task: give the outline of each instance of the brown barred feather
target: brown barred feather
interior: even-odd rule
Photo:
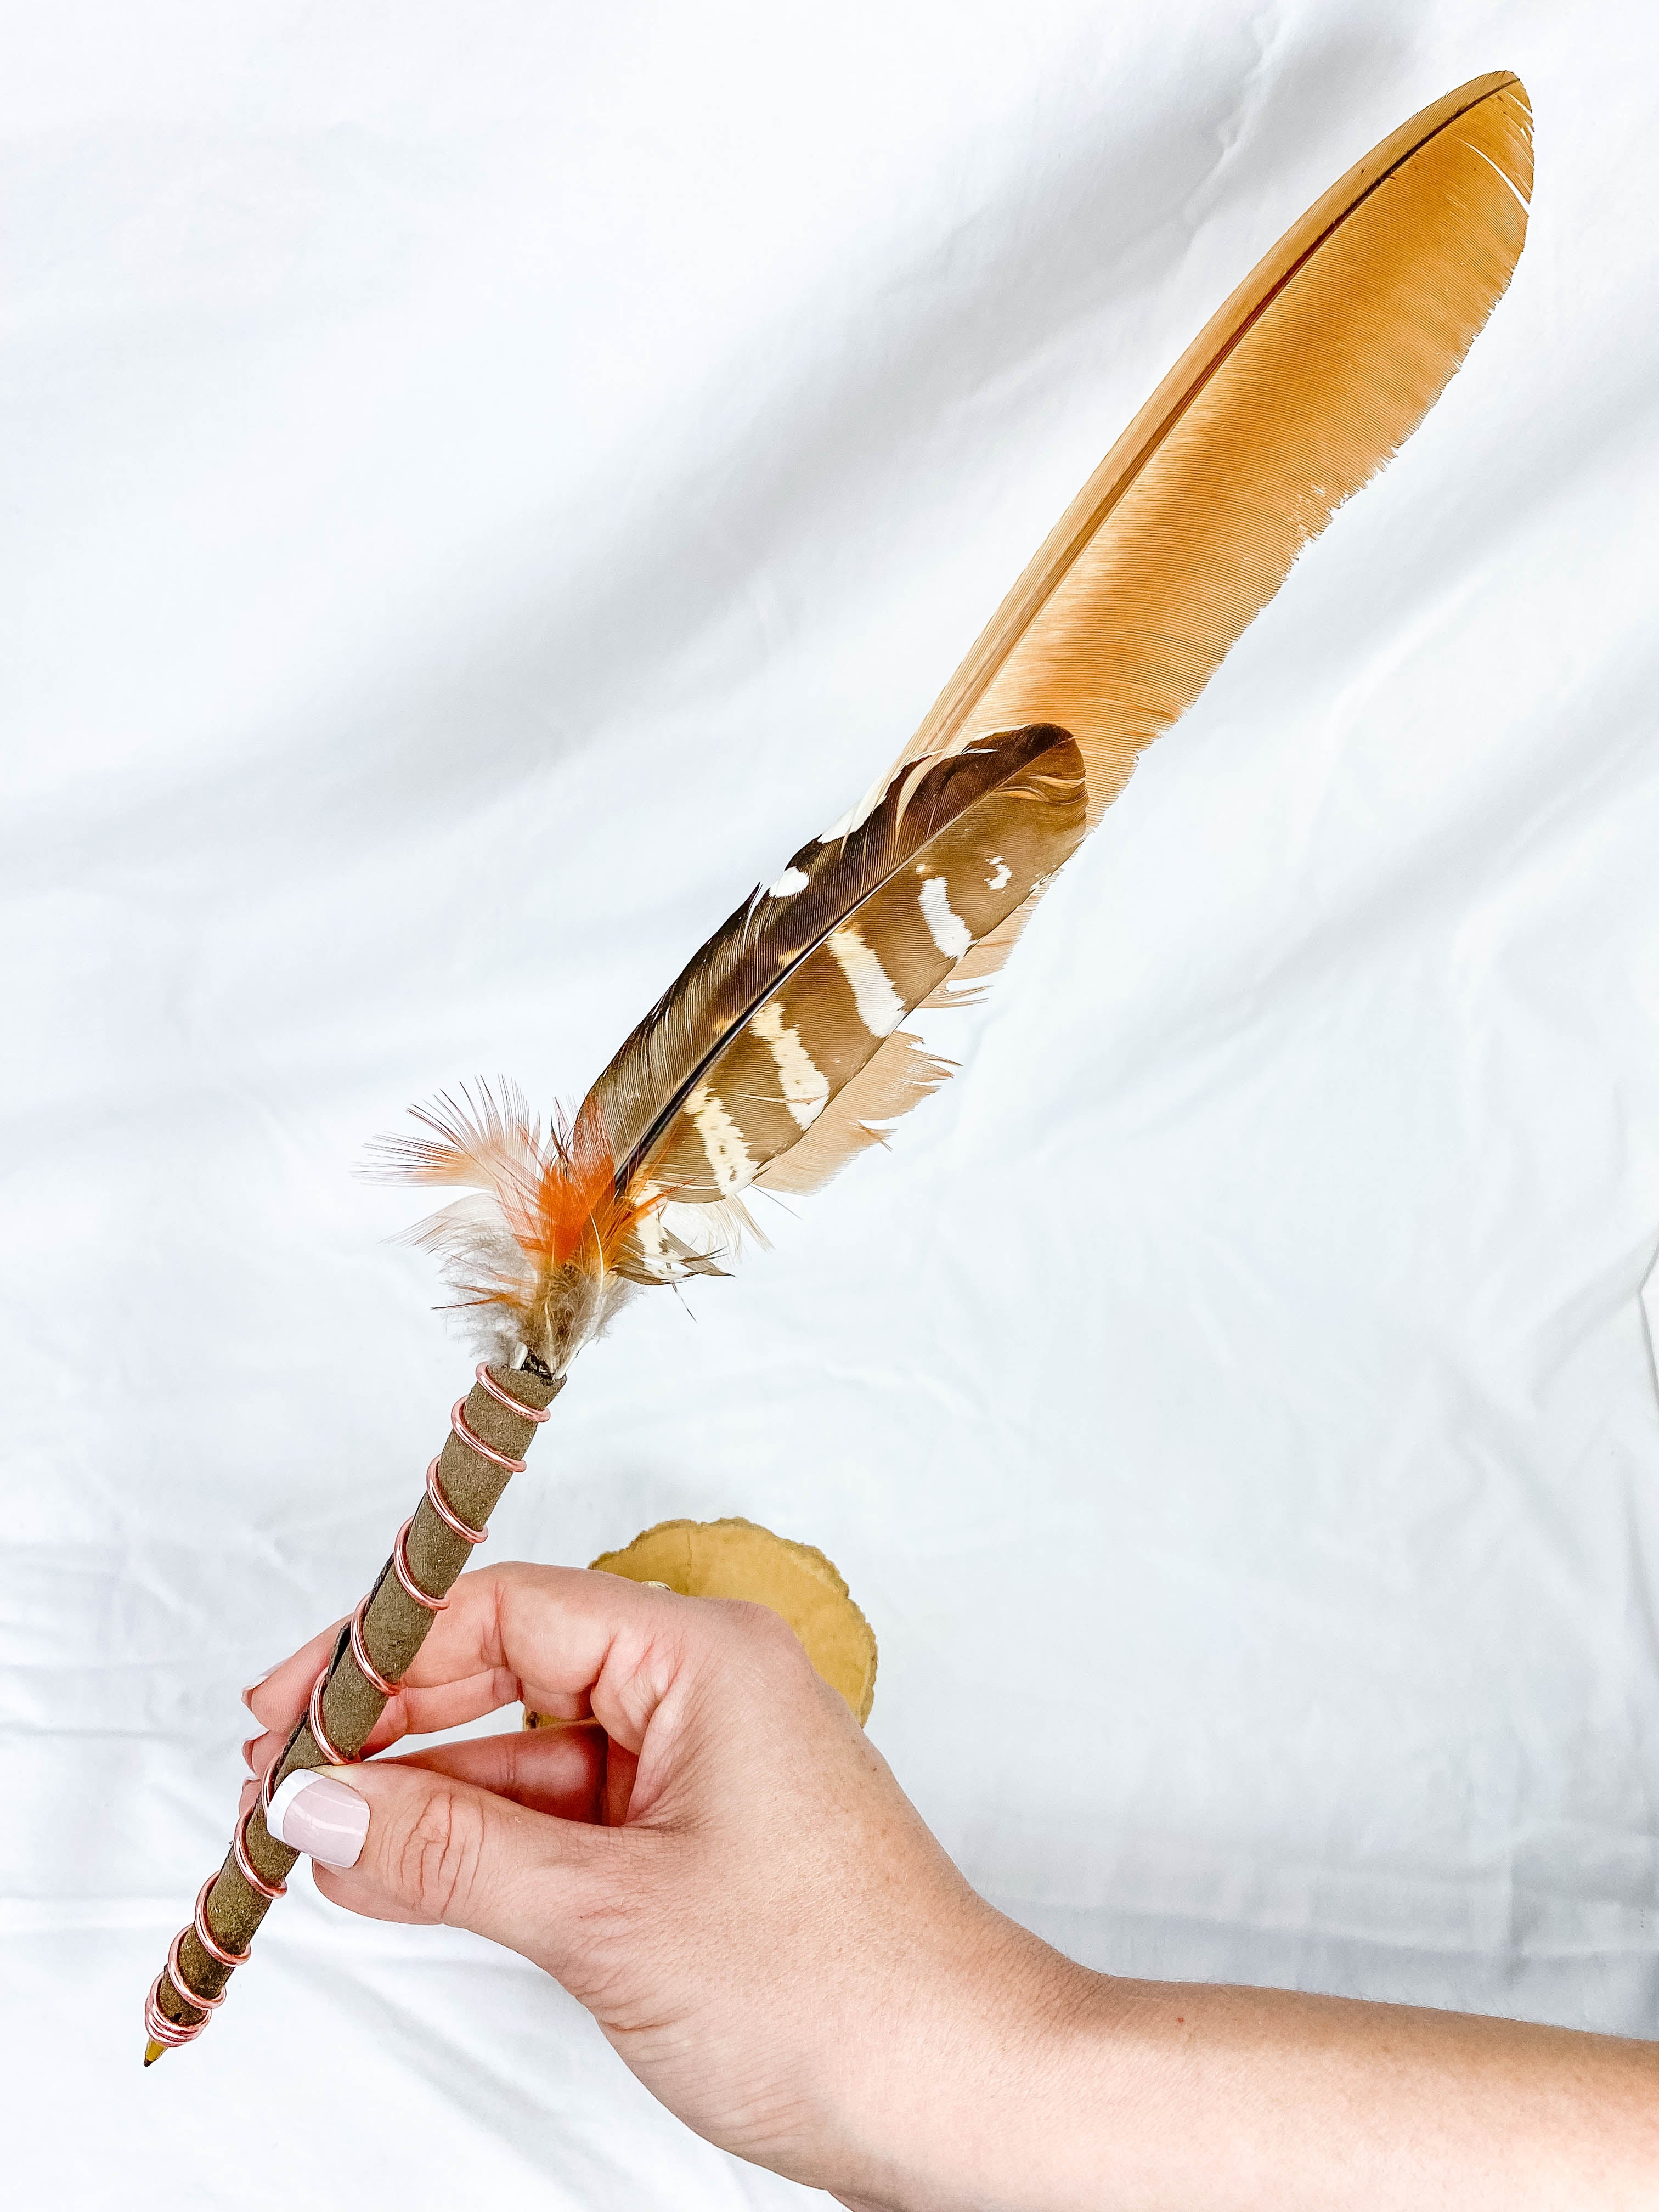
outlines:
[[[756,1176],[756,1187],[781,1195],[806,1195],[819,1189],[860,1152],[886,1139],[889,1128],[950,1078],[957,1064],[932,1054],[913,1033],[902,1030],[896,1032],[828,1103],[822,1113],[790,1148],[775,1156]]]
[[[864,1097],[911,1103],[939,1079],[941,1066],[927,1056],[923,1076],[897,1026],[1068,857],[1083,832],[1085,795],[1079,751],[1066,732],[1042,726],[990,736],[945,762],[907,765],[855,827],[804,846],[769,890],[757,893],[725,923],[625,1043],[589,1094],[617,1156],[619,1188],[697,1206],[732,1197],[795,1148],[853,1079],[890,1049],[895,1060],[886,1090],[873,1079]],[[647,1251],[660,1225],[651,1221],[641,1231]],[[851,1151],[871,1138],[847,1130]]]

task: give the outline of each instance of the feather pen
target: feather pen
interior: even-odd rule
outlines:
[[[1523,245],[1532,177],[1529,107],[1519,80],[1504,71],[1475,79],[1412,118],[1334,185],[1222,305],[1070,506],[890,770],[721,926],[627,1038],[572,1118],[543,1125],[510,1085],[443,1098],[416,1113],[422,1133],[381,1146],[385,1173],[469,1191],[416,1232],[436,1254],[484,1353],[416,1509],[335,1651],[148,1998],[146,2063],[202,2032],[295,1860],[264,1815],[289,1773],[358,1756],[579,1352],[638,1289],[723,1270],[747,1225],[746,1191],[810,1192],[885,1132],[951,1072],[901,1024],[920,1010],[970,1003],[1005,960],[1047,885],[1127,782],[1139,753],[1187,709],[1304,548],[1422,421],[1506,288]]]

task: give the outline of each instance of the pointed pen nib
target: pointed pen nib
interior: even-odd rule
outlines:
[[[166,2046],[158,2041],[149,2040],[146,2046],[143,2063],[146,2069],[163,2055]]]

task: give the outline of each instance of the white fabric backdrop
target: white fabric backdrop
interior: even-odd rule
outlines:
[[[385,1242],[419,1203],[350,1180],[362,1143],[439,1085],[498,1069],[569,1100],[712,924],[890,758],[1063,503],[1228,287],[1344,167],[1419,106],[1483,69],[1517,68],[1539,118],[1533,234],[1510,294],[1425,431],[1321,542],[1041,911],[990,1009],[940,1035],[964,1074],[728,1281],[645,1301],[588,1356],[497,1521],[495,1552],[580,1562],[663,1516],[743,1513],[826,1548],[881,1639],[873,1735],[971,1880],[1012,1913],[1099,1967],[1268,1981],[1658,2033],[1659,1420],[1640,1291],[1659,1239],[1659,757],[1653,744],[1658,25],[1650,9],[1407,0],[684,7],[61,2],[5,9],[9,252],[5,810],[5,1947],[12,2204],[286,2207],[283,2115],[310,2101],[317,2206],[779,2206],[805,2194],[712,2151],[653,2106],[561,1992],[477,1942],[344,1921],[300,1881],[206,2040],[141,2075],[143,1990],[226,1836],[239,1775],[240,1686],[356,1597],[410,1501],[464,1367],[423,1258]]]

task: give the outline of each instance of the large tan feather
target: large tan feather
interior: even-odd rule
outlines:
[[[1072,502],[894,765],[947,753],[995,730],[1043,720],[1071,731],[1085,760],[1090,828],[1126,786],[1139,752],[1191,706],[1239,635],[1279,588],[1299,553],[1419,426],[1508,285],[1523,245],[1532,177],[1530,109],[1518,78],[1498,71],[1474,80],[1423,111],[1358,163],[1279,241],[1216,313]],[[814,1188],[940,1080],[908,1084],[908,1040],[894,1039],[811,1133],[809,1156],[780,1160],[763,1178],[773,1188]],[[1007,957],[1047,887],[1040,885],[936,990],[924,1009],[973,1003]]]
[[[1397,450],[1432,405],[1507,286],[1524,242],[1532,172],[1529,104],[1516,77],[1501,71],[1476,79],[1421,112],[1366,156],[1310,210],[1226,301],[1102,462],[1006,598],[899,759],[951,750],[983,732],[1046,720],[1075,736],[1085,760],[1091,827],[1127,781],[1138,754],[1192,704],[1245,627],[1279,588],[1300,550]]]

